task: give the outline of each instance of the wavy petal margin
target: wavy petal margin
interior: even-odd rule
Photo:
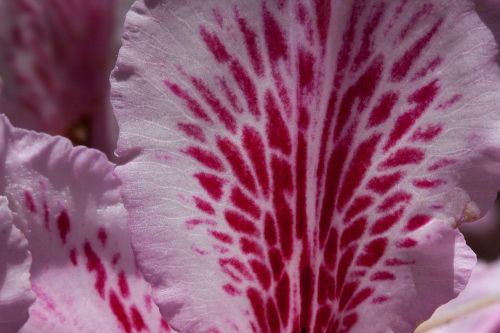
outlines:
[[[2,173],[1,190],[7,197],[14,216],[14,223],[26,236],[32,256],[31,283],[37,301],[29,309],[29,319],[19,332],[24,333],[39,332],[43,333],[62,332],[68,333],[133,332],[170,332],[169,328],[151,299],[151,290],[136,267],[127,232],[127,214],[120,195],[120,181],[114,173],[114,167],[101,152],[83,147],[73,147],[67,139],[13,128],[5,117],[0,116],[1,165]]]
[[[7,199],[4,197],[0,197],[0,331],[6,333],[16,333],[20,328],[28,319],[28,307],[34,302],[34,296],[31,290],[30,279],[31,256],[28,250],[28,244],[24,236],[12,223],[12,214],[8,207]]]
[[[125,206],[130,210],[132,242],[146,278],[152,284],[160,311],[176,329],[186,333],[217,332],[410,332],[441,304],[456,296],[466,283],[476,258],[454,226],[475,219],[493,203],[499,184],[499,71],[494,62],[496,44],[469,1],[224,1],[201,1],[137,0],[127,17],[123,45],[113,76],[112,97],[120,128],[119,154],[134,158],[116,170],[124,180]]]

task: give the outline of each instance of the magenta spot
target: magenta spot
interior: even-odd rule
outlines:
[[[402,248],[410,248],[414,247],[418,244],[417,241],[411,238],[406,238],[397,242],[397,247]]]
[[[69,233],[70,229],[70,222],[69,217],[66,211],[64,209],[59,215],[56,222],[59,232],[60,237],[64,245],[66,242],[67,234]]]
[[[247,21],[243,18],[241,18],[237,13],[237,19],[240,31],[241,31],[244,37],[246,49],[252,65],[255,72],[258,76],[262,76],[264,69],[260,51],[259,52],[258,45],[257,36],[255,32],[249,27]]]
[[[336,261],[336,257],[338,252],[339,251],[337,247],[338,241],[338,237],[337,230],[333,228],[332,228],[328,236],[326,243],[324,252],[324,256],[325,264],[326,264],[328,268],[333,269],[335,265]]]
[[[118,262],[120,258],[120,255],[121,254],[117,253],[113,255],[112,261],[112,265],[115,266]]]
[[[417,164],[421,163],[425,156],[424,152],[421,149],[405,147],[405,148],[398,149],[395,153],[392,154],[379,166],[384,169],[396,167],[411,164]]]
[[[30,192],[26,191],[24,193],[25,202],[26,206],[31,213],[36,213],[36,209],[37,211],[33,197]]]
[[[352,219],[362,212],[369,208],[373,203],[373,198],[369,196],[358,196],[360,197],[356,197],[348,209],[345,215],[344,220],[345,223],[349,223]]]
[[[185,105],[193,114],[195,116],[199,119],[212,124],[212,121],[208,115],[202,107],[197,101],[178,85],[165,80],[164,83],[171,91],[175,95],[184,101]]]
[[[360,184],[370,165],[372,157],[375,153],[377,144],[382,136],[377,134],[367,139],[358,146],[354,152],[354,156],[349,166],[342,185],[337,204],[339,209],[343,208],[352,196],[357,188]]]
[[[403,177],[403,173],[399,172],[394,173],[385,175],[371,178],[368,183],[367,188],[379,194],[384,194],[394,187]]]
[[[122,326],[126,333],[131,333],[131,329],[132,329],[130,321],[121,302],[115,293],[111,290],[110,292],[109,299],[109,303],[112,311],[115,316]]]
[[[223,63],[229,61],[231,58],[224,45],[216,35],[208,32],[204,27],[200,27],[200,33],[202,38],[210,51],[218,62]]]
[[[223,289],[228,295],[233,296],[239,296],[241,293],[241,291],[237,289],[234,285],[228,283],[223,285]]]
[[[248,255],[249,254],[254,254],[260,257],[263,257],[263,251],[261,247],[258,243],[251,240],[243,236],[240,240],[240,248],[242,252]]]
[[[278,282],[275,292],[279,313],[281,319],[283,323],[287,323],[289,318],[290,304],[290,280],[288,275],[285,271],[282,278]]]
[[[345,248],[348,245],[357,240],[360,239],[364,232],[365,231],[367,222],[365,218],[359,218],[350,224],[342,233],[341,240],[340,244],[341,248]]]
[[[264,8],[263,12],[265,39],[267,47],[270,60],[273,63],[277,62],[280,59],[287,59],[288,55],[287,44],[286,38],[279,24],[276,20],[266,8]]]
[[[188,230],[192,230],[193,229],[197,226],[199,225],[216,226],[217,224],[215,221],[207,219],[191,219],[186,221],[186,226]]]
[[[205,166],[216,171],[222,172],[225,171],[224,165],[223,165],[221,160],[217,156],[211,152],[195,146],[191,146],[183,150],[183,152]]]
[[[265,97],[265,109],[267,113],[268,117],[266,128],[266,132],[268,139],[269,145],[273,148],[278,149],[288,156],[291,152],[291,143],[290,134],[286,124],[282,116],[276,101],[272,94],[271,90],[267,90]]]
[[[266,305],[266,311],[268,323],[270,328],[271,332],[279,332],[280,330],[280,321],[279,317],[278,310],[274,301],[270,298],[269,298]]]
[[[89,242],[87,240],[84,245],[84,253],[87,259],[86,267],[89,272],[95,271],[96,273],[95,288],[101,297],[104,298],[104,290],[106,279],[106,271],[100,259],[93,250]]]
[[[310,92],[313,87],[314,81],[314,73],[313,69],[314,65],[314,59],[313,55],[309,52],[305,51],[304,49],[300,49],[298,57],[299,77],[299,84],[300,88]]]
[[[121,271],[118,276],[118,283],[119,289],[123,297],[126,298],[130,295],[130,291],[126,277],[124,271]]]
[[[425,189],[430,189],[435,188],[442,185],[446,183],[444,180],[440,179],[417,179],[412,182],[412,183],[415,187]]]
[[[229,226],[234,230],[245,234],[257,236],[259,233],[254,223],[242,215],[234,211],[230,210],[226,210],[224,213],[225,218]]]
[[[44,224],[47,230],[50,230],[49,225],[49,211],[48,206],[46,202],[43,203],[44,217]]]
[[[232,237],[228,234],[214,230],[208,230],[208,233],[214,237],[215,239],[227,244],[232,244],[233,242],[233,241]]]
[[[237,282],[241,282],[242,280],[240,276],[242,276],[249,281],[253,281],[253,276],[247,268],[241,261],[234,257],[232,258],[219,258],[219,264],[223,272],[227,274]]]
[[[235,60],[231,62],[230,68],[231,72],[238,86],[244,95],[247,102],[248,108],[251,114],[257,117],[260,115],[258,100],[257,90],[255,85],[249,75],[241,64]]]
[[[147,327],[141,314],[137,308],[138,307],[132,306],[131,309],[131,313],[132,321],[134,326],[137,331],[147,330]]]
[[[265,226],[264,231],[266,243],[271,246],[276,244],[277,240],[277,236],[276,225],[274,220],[272,216],[268,213],[267,213],[265,217]]]
[[[439,125],[433,124],[435,125],[430,125],[425,128],[417,128],[417,129],[414,133],[411,138],[412,141],[429,142],[435,138],[441,133],[442,129],[441,125]]]
[[[211,174],[205,173],[197,173],[192,176],[198,179],[199,183],[204,189],[210,197],[219,202],[223,194],[223,190],[224,180],[217,176]]]
[[[380,259],[383,255],[386,249],[388,243],[386,238],[380,238],[373,240],[365,246],[362,254],[358,258],[356,263],[360,266],[370,267],[376,264]]]
[[[250,198],[238,187],[234,187],[231,192],[230,198],[232,203],[243,211],[249,214],[253,217],[257,219],[259,218],[261,213],[260,209],[256,203]]]
[[[267,333],[269,332],[267,324],[266,316],[265,311],[265,305],[261,295],[258,290],[250,287],[247,291],[247,296],[249,300],[260,328],[258,332],[261,333]]]
[[[194,196],[193,197],[193,201],[194,199],[197,208],[202,211],[210,215],[215,215],[215,210],[210,203],[198,197]]]
[[[206,140],[203,130],[198,126],[194,124],[182,123],[178,123],[177,125],[178,129],[185,133],[185,135],[198,141],[203,143],[207,141]]]
[[[408,222],[406,226],[406,230],[409,231],[414,231],[420,228],[429,222],[431,219],[429,216],[425,215],[414,215]]]
[[[388,197],[377,207],[379,211],[385,211],[395,206],[396,204],[401,203],[406,203],[410,201],[412,197],[409,193],[405,192],[397,192]]]
[[[78,262],[77,261],[77,256],[76,249],[72,248],[74,249],[71,249],[69,255],[70,255],[70,259],[73,265],[76,266],[77,266]]]
[[[395,105],[398,100],[398,93],[390,91],[384,94],[380,99],[377,105],[373,109],[370,115],[368,122],[368,127],[374,127],[379,125],[385,122],[390,116],[391,112]]]
[[[443,159],[439,160],[433,164],[427,169],[430,171],[435,171],[448,166],[455,164],[458,161],[451,159]]]
[[[244,160],[238,146],[232,142],[228,139],[224,138],[217,138],[217,145],[220,150],[226,159],[229,163],[234,174],[242,185],[247,188],[250,192],[255,193],[256,191],[256,186],[255,181],[252,175],[248,166]]]
[[[385,232],[394,226],[400,219],[401,218],[405,208],[401,208],[396,211],[390,214],[388,214],[376,220],[372,227],[371,226],[370,233],[372,235],[376,235]]]
[[[354,309],[357,307],[366,300],[373,294],[374,290],[375,289],[369,288],[364,288],[358,292],[353,296],[348,304],[347,309],[346,307],[347,310]]]
[[[100,242],[103,247],[105,247],[106,246],[107,238],[108,237],[106,232],[104,228],[99,228],[97,235]]]
[[[242,139],[243,143],[243,146],[247,153],[250,159],[252,164],[263,193],[267,197],[269,190],[269,177],[267,169],[266,157],[264,144],[262,139],[258,131],[253,128],[245,126],[243,129]]]
[[[396,278],[396,277],[393,273],[386,271],[378,271],[373,274],[370,279],[372,281],[378,281],[395,280]]]
[[[269,289],[271,282],[271,273],[267,267],[261,261],[257,260],[251,260],[250,262],[250,266],[255,275],[262,286],[265,290]]]

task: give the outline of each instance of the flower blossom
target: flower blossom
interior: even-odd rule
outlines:
[[[500,70],[494,61],[498,46],[470,0],[379,1],[279,0],[273,1],[137,0],[127,14],[120,53],[111,77],[111,95],[107,91],[107,74],[113,61],[113,1],[16,1],[2,1],[0,10],[18,15],[1,22],[4,86],[0,111],[10,117],[0,116],[0,166],[3,176],[0,189],[0,273],[8,277],[0,287],[0,330],[11,332],[172,332],[193,333],[412,332],[440,306],[456,296],[465,287],[476,260],[456,226],[479,218],[490,208],[500,184],[498,87]],[[68,140],[51,134],[64,134],[90,114],[99,126],[112,103],[119,127],[118,158],[126,162],[116,166],[97,150],[72,146]],[[74,40],[71,28],[81,24],[96,32]],[[91,75],[74,64],[96,65],[98,69]],[[59,16],[80,9],[89,15]],[[95,41],[104,47],[93,50],[88,46]],[[37,29],[38,17],[50,18]],[[108,131],[96,129],[109,143]],[[41,134],[14,126],[49,132]]]

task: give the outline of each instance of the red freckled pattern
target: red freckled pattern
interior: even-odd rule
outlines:
[[[236,9],[235,18],[247,55],[247,61],[232,52],[230,45],[223,42],[220,32],[204,26],[200,27],[200,37],[215,60],[223,68],[229,67],[230,76],[223,80],[224,99],[217,97],[195,77],[183,82],[164,82],[200,123],[191,125],[189,132],[184,122],[176,125],[195,144],[181,150],[201,166],[193,175],[207,195],[194,198],[195,205],[202,212],[224,219],[231,232],[217,231],[218,226],[207,230],[214,240],[230,245],[240,236],[239,248],[246,259],[235,258],[221,258],[218,264],[233,284],[223,284],[222,289],[232,297],[239,296],[244,289],[256,319],[252,324],[260,332],[291,331],[293,315],[290,311],[297,296],[291,295],[291,283],[297,284],[300,299],[298,329],[322,332],[337,327],[339,331],[346,331],[358,321],[355,308],[375,295],[375,287],[360,288],[358,279],[349,274],[356,266],[369,269],[378,266],[389,247],[410,248],[418,245],[413,238],[402,238],[395,244],[385,236],[377,237],[397,228],[406,220],[405,208],[413,199],[409,193],[393,190],[399,183],[406,182],[406,169],[427,163],[425,150],[419,147],[397,145],[402,142],[432,142],[440,135],[441,125],[416,128],[408,139],[415,123],[427,112],[439,93],[439,80],[420,82],[440,66],[441,56],[418,70],[419,58],[442,27],[444,21],[439,17],[411,43],[392,64],[386,60],[383,51],[372,45],[379,28],[392,31],[397,14],[385,9],[386,3],[363,7],[362,1],[355,1],[337,64],[325,125],[321,133],[312,133],[309,127],[310,119],[316,117],[307,101],[316,96],[315,85],[318,81],[318,66],[328,60],[310,51],[307,44],[301,45],[298,54],[298,87],[295,114],[289,114],[291,90],[282,84],[283,77],[291,74],[279,67],[292,65],[289,40],[284,28],[269,8],[262,8],[263,41],[255,27]],[[306,192],[311,189],[307,174],[315,171],[309,159],[315,148],[306,139],[313,134],[321,134],[317,184],[317,216],[310,214]],[[430,14],[433,5],[425,4],[395,34],[401,41],[416,33],[412,27]],[[195,130],[217,120],[228,132],[220,131],[215,139],[218,150],[202,144],[207,138],[207,131]],[[406,80],[412,76],[414,90],[406,94],[391,87],[384,87],[382,82]],[[271,68],[271,77],[276,86],[264,86],[261,94],[257,94],[258,78],[266,75],[265,68]],[[317,24],[330,24],[322,11],[329,11],[329,4],[316,1]],[[378,271],[371,274],[371,281],[396,280],[395,274],[389,271]],[[293,269],[292,256],[300,256],[299,247],[303,255],[292,282],[283,268]],[[407,221],[406,230],[413,231],[428,222],[422,217],[414,217]],[[320,274],[312,269],[310,259],[323,253],[324,260]],[[422,188],[437,186],[434,180],[413,180],[414,186]],[[243,100],[228,89],[227,80],[234,80],[242,93]],[[324,42],[327,27],[322,25],[317,27],[319,40],[309,39],[309,43]],[[354,24],[364,10],[369,19],[359,31]],[[310,232],[319,224],[319,248],[310,248],[315,235]],[[247,112],[254,116],[255,125],[233,116]],[[316,313],[311,310],[314,294],[320,296],[322,306]],[[309,12],[305,6],[300,6],[298,18],[303,26]],[[227,196],[229,206],[221,212],[214,204]],[[191,81],[201,100],[182,88]],[[367,131],[363,142],[351,135],[363,128]],[[349,63],[354,76],[352,80],[342,81]],[[245,61],[250,62],[255,78],[240,66]],[[325,284],[334,284],[336,292],[328,295]],[[266,45],[267,61],[260,51],[262,43]],[[360,45],[353,44],[353,36],[360,36]],[[384,77],[383,68],[390,68],[390,77]],[[225,183],[233,183],[226,194],[223,188]],[[372,165],[375,158],[379,161],[377,169]],[[344,225],[335,224],[337,219],[344,220]],[[385,125],[385,132],[375,130]],[[230,111],[221,105],[232,106]],[[376,203],[377,213],[371,208]]]
[[[182,162],[165,163],[173,169],[183,165],[182,175],[188,175],[190,194],[178,191],[165,179],[166,192],[180,202],[182,213],[168,212],[168,220],[182,219],[182,229],[174,231],[190,235],[184,239],[202,264],[215,265],[221,277],[214,298],[243,300],[244,309],[228,301],[235,313],[245,311],[244,323],[224,314],[217,330],[267,332],[348,332],[363,321],[362,309],[369,304],[381,305],[393,299],[383,294],[391,283],[405,283],[397,271],[403,266],[414,265],[415,261],[402,259],[397,256],[421,245],[419,233],[433,218],[415,211],[428,204],[419,199],[446,182],[438,172],[453,164],[451,160],[436,161],[435,147],[445,132],[446,118],[462,97],[447,86],[446,78],[442,77],[449,54],[435,48],[450,23],[441,7],[431,2],[354,0],[342,17],[342,24],[332,24],[334,1],[310,1],[264,2],[251,17],[237,5],[227,11],[232,14],[216,22],[197,22],[197,42],[208,68],[199,68],[170,55],[158,80],[165,83],[162,91],[176,107],[166,111],[182,139],[174,145],[165,140]],[[178,321],[190,329],[190,323],[180,314]],[[164,306],[174,309],[169,298]],[[201,312],[200,325],[207,324]]]

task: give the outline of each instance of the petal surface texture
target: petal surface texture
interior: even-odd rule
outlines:
[[[3,103],[4,111],[15,126],[55,134],[69,136],[75,143],[91,145],[104,151],[111,151],[117,136],[116,127],[109,105],[109,74],[113,66],[119,44],[119,38],[124,18],[126,6],[130,4],[130,0],[4,0],[0,5],[0,72],[4,79]]]
[[[500,287],[498,282],[500,279],[500,260],[492,263],[479,262],[474,269],[469,282],[464,291],[455,299],[437,309],[433,316],[429,322],[436,322],[442,318],[448,319],[451,323],[441,325],[433,329],[426,330],[421,332],[436,333],[464,333],[468,332],[481,333],[494,333],[500,331]]]
[[[12,214],[8,207],[7,201],[5,197],[0,197],[0,305],[0,331],[7,333],[16,333],[28,318],[28,307],[34,302],[34,297],[31,291],[29,270],[31,265],[31,256],[28,251],[28,244],[24,236],[17,228],[13,226],[12,218]]]
[[[19,332],[24,333],[39,333],[161,332],[169,332],[168,328],[150,297],[151,288],[144,280],[136,267],[128,236],[126,221],[127,217],[120,195],[120,182],[114,173],[114,167],[101,152],[83,147],[73,148],[69,140],[13,128],[2,115],[0,121],[2,179],[2,192],[6,193],[14,218],[14,223],[26,236],[32,256],[31,283],[36,299],[29,312],[29,319]]]
[[[498,156],[493,149],[498,142],[498,70],[494,63],[496,44],[468,1],[224,1],[136,1],[127,17],[124,38],[112,83],[112,99],[120,128],[118,152],[132,161],[116,169],[124,181],[125,205],[130,210],[132,242],[141,268],[154,290],[154,297],[167,321],[180,332],[410,332],[439,306],[452,298],[464,287],[476,258],[454,226],[466,220],[474,220],[493,203],[498,185]],[[473,187],[478,174],[486,186]],[[487,158],[489,165],[477,162]]]

